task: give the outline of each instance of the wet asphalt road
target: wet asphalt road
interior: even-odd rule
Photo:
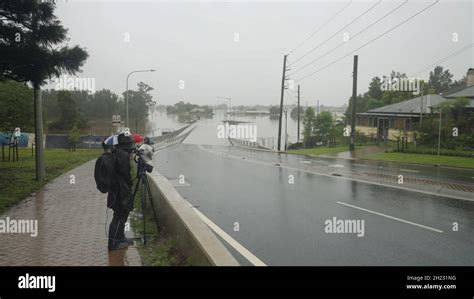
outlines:
[[[178,192],[210,219],[267,265],[470,265],[474,265],[474,202],[414,192],[315,174],[276,166],[274,162],[297,167],[309,159],[303,156],[284,155],[218,146],[201,146],[189,144],[182,144],[159,152],[155,157],[155,164],[160,172],[173,181],[183,174],[187,184],[175,187]],[[335,234],[325,233],[325,221],[334,218],[342,220],[364,220],[364,237],[346,233]],[[472,172],[458,172],[443,168],[437,172],[427,171],[420,167],[406,166],[415,171],[409,175],[448,178],[471,183]],[[383,165],[367,161],[367,166],[356,166],[351,160],[336,161],[348,168],[366,167],[378,169]],[[334,159],[313,159],[312,164],[333,165]],[[245,264],[249,263],[233,249],[238,260]],[[383,171],[396,173],[400,170],[387,168]],[[289,175],[294,175],[294,184],[289,183]],[[453,231],[453,222],[458,223],[458,231]],[[240,231],[233,230],[237,221]],[[231,153],[233,158],[227,157],[224,153]]]

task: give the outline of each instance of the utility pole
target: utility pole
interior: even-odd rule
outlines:
[[[298,102],[297,111],[298,115],[297,120],[298,120],[297,129],[297,142],[299,142],[300,136],[300,86],[298,83]]]
[[[285,150],[286,152],[287,150],[288,139],[287,126],[287,115],[288,109],[286,109],[284,110],[285,116],[285,148],[284,146]]]
[[[421,94],[421,100],[420,115],[420,128],[418,129],[422,130],[421,129],[423,118],[423,98],[424,92],[422,89]]]
[[[284,95],[285,83],[286,67],[287,55],[284,55],[283,68],[282,77],[281,88],[281,92],[280,111],[279,120],[278,139],[278,145],[277,150],[280,151],[281,147],[281,137],[282,123],[283,107]]]
[[[350,143],[350,151],[356,150],[355,149],[355,133],[356,115],[357,93],[357,83],[358,61],[358,55],[354,55],[353,70],[353,81],[352,102],[352,113],[351,122]]]

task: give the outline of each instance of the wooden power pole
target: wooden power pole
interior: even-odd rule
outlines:
[[[353,151],[355,148],[355,133],[356,115],[357,93],[357,83],[358,61],[358,55],[354,55],[353,70],[353,81],[352,102],[352,113],[351,122],[350,143],[350,151]]]
[[[298,114],[297,118],[298,122],[297,127],[297,142],[299,142],[300,138],[300,86],[298,83],[298,95],[297,110],[297,114]]]
[[[281,92],[280,111],[279,120],[278,139],[278,146],[277,150],[280,151],[281,147],[281,135],[282,125],[283,105],[284,95],[285,83],[286,67],[287,55],[284,55],[283,68],[282,78],[281,87]]]

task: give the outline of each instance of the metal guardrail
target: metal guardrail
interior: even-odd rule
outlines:
[[[269,151],[275,151],[275,150],[271,148],[265,147],[261,145],[257,142],[245,140],[238,139],[232,138],[228,138],[230,143],[233,145],[251,149]]]

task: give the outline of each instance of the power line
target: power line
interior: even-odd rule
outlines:
[[[443,58],[432,64],[413,74],[413,76],[416,76],[424,72],[434,66],[438,65],[443,62],[450,59],[451,58],[456,56],[473,46],[474,46],[474,43],[471,43],[460,49]]]
[[[302,59],[317,49],[342,31],[346,28],[354,23],[359,19],[369,12],[371,10],[381,3],[382,0],[378,0],[377,2],[368,9],[354,19],[350,22],[344,26],[338,31],[332,35],[327,39],[321,43],[311,49],[303,55],[295,60],[290,66],[294,64]]]
[[[350,38],[351,40],[353,39],[373,26],[390,15],[403,6],[408,3],[408,0],[405,0],[405,1],[380,18],[360,31]],[[292,75],[304,69],[310,65],[324,57],[333,52],[337,49],[343,45],[348,43],[343,41],[343,42],[338,45],[334,48],[322,55],[294,71],[289,75]]]
[[[337,16],[349,6],[353,1],[354,0],[350,0],[343,8],[338,11],[324,23],[324,24],[314,31],[304,40],[299,44],[292,50],[288,53],[290,54],[300,47],[307,41],[323,28]]]
[[[323,67],[318,69],[315,71],[296,80],[294,81],[297,82],[302,81],[302,80],[315,74],[329,67],[347,57],[357,51],[363,48],[369,44],[377,40],[381,37],[387,34],[406,23],[412,19],[430,8],[435,5],[440,1],[436,0],[436,1],[420,11],[416,13],[390,29],[379,35],[373,39],[367,42],[358,48],[350,52],[336,60],[327,65]]]

